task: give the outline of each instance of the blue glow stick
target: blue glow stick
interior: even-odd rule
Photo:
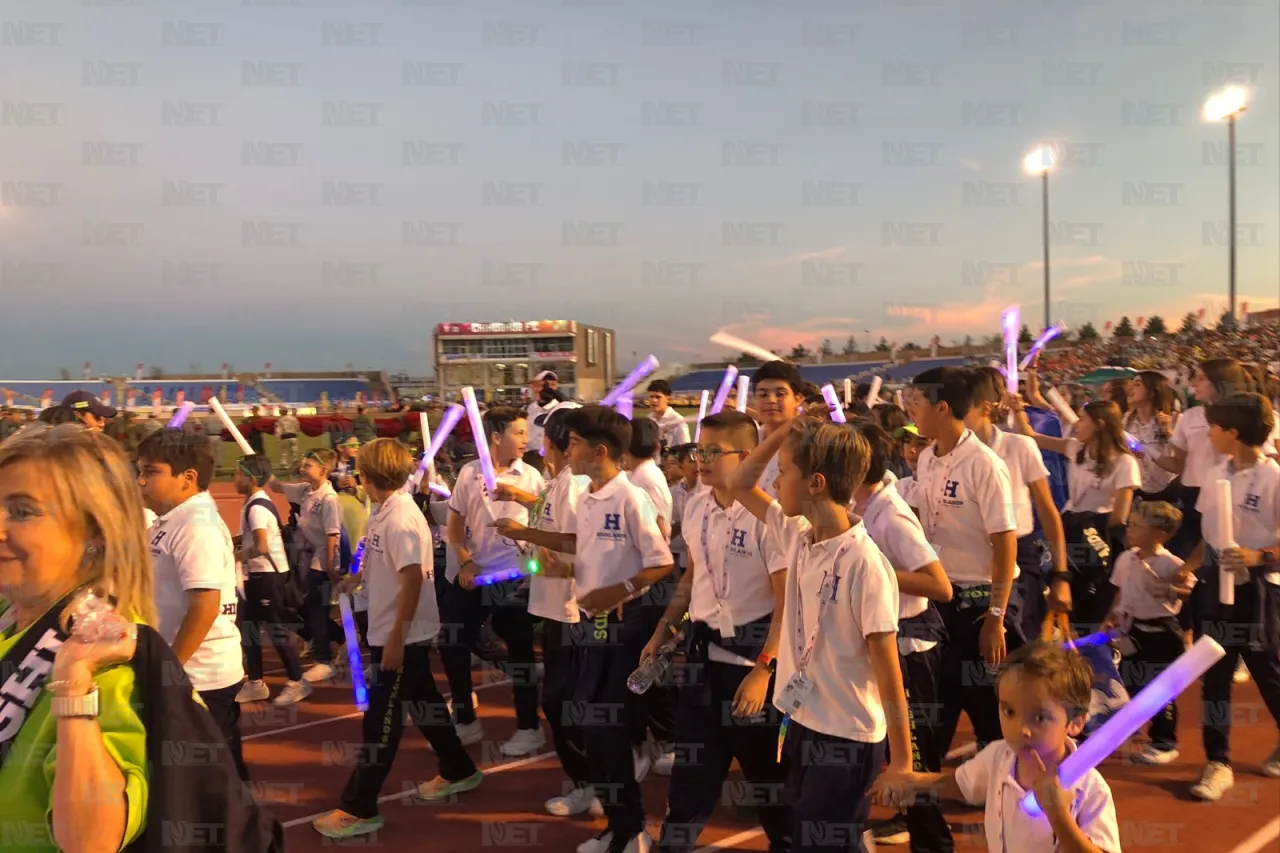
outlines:
[[[362,712],[367,712],[369,708],[368,692],[350,595],[339,595],[339,605],[346,644],[355,705]]]
[[[1119,630],[1110,630],[1108,631],[1102,631],[1091,634],[1072,640],[1067,640],[1063,645],[1064,648],[1071,649],[1076,649],[1086,647],[1106,645],[1121,635]]]
[[[738,374],[737,368],[730,364],[726,369],[710,410],[710,414],[714,415],[721,412],[733,387]]]
[[[1225,655],[1223,648],[1209,636],[1202,636],[1192,647],[1171,664],[1064,760],[1057,770],[1060,782],[1064,788],[1070,788],[1120,747],[1135,733]],[[1022,810],[1030,816],[1037,817],[1043,814],[1033,792],[1028,792],[1021,801]]]
[[[847,422],[845,415],[833,385],[829,383],[820,388],[822,395],[828,406],[833,421],[842,424]]]
[[[620,383],[611,390],[605,397],[600,400],[599,404],[607,407],[612,406],[624,395],[630,393],[638,383],[659,367],[659,363],[655,356],[650,354]]]
[[[1043,332],[1033,343],[1030,349],[1018,366],[1020,370],[1026,369],[1030,364],[1036,354],[1046,346],[1048,342],[1062,333],[1066,327],[1060,324],[1051,327]]]
[[[521,579],[529,575],[538,573],[539,567],[535,559],[530,558],[525,569],[520,568],[504,569],[476,576],[473,580],[475,586],[493,585],[509,581]]]
[[[358,575],[365,550],[366,542],[365,538],[361,538],[356,547],[353,553],[352,562],[350,573],[353,575]]]
[[[173,413],[171,418],[166,427],[172,429],[178,429],[182,428],[187,418],[195,407],[195,403],[191,401],[186,401]]]
[[[1142,443],[1135,437],[1127,433],[1125,433],[1127,445],[1131,452],[1136,453],[1142,453],[1144,449]]]

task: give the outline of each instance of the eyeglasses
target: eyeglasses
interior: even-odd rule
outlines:
[[[713,463],[719,460],[721,457],[726,455],[743,457],[749,455],[750,451],[741,450],[733,451],[726,451],[719,448],[705,448],[697,447],[690,450],[691,456],[697,461],[703,463]]]

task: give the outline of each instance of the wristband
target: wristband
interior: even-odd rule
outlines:
[[[1004,608],[994,606],[990,606],[986,612],[986,615],[1001,619],[1005,616],[1006,612]]]
[[[775,672],[777,663],[776,658],[767,654],[763,653],[758,657],[756,662],[757,666],[762,666],[771,673]]]
[[[628,595],[633,595],[637,589],[630,579],[622,581],[622,584]]]
[[[1072,574],[1068,571],[1062,570],[1064,571],[1054,571],[1050,573],[1049,578],[1050,582],[1058,581],[1069,582]]]

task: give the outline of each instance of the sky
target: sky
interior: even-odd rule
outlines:
[[[1256,311],[1280,299],[1280,16],[1275,0],[1005,0],[864,0],[649,0],[221,0],[3,0],[0,4],[0,376],[40,379],[91,361],[96,372],[129,374],[138,362],[167,369],[316,370],[355,366],[431,373],[431,332],[438,322],[569,319],[616,328],[620,367],[651,351],[668,364],[733,356],[707,341],[719,329],[774,349],[832,341],[946,342],[998,332],[1000,310],[1015,302],[1034,331],[1043,319],[1041,180],[1022,171],[1023,155],[1044,142],[1058,160],[1050,174],[1051,320],[1073,326],[1160,314],[1174,326],[1188,310],[1217,315],[1227,306],[1227,127],[1201,120],[1204,98],[1232,83],[1247,89],[1251,105],[1238,122],[1238,299]]]

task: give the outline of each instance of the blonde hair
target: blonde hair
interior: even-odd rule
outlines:
[[[1168,536],[1174,535],[1180,526],[1183,518],[1181,511],[1168,502],[1160,501],[1141,501],[1135,503],[1132,509],[1131,521],[1142,525],[1160,530]]]
[[[401,488],[417,468],[412,453],[406,445],[393,438],[377,438],[362,447],[357,463],[357,469],[364,480],[379,490],[389,492]]]
[[[27,427],[0,444],[0,469],[21,464],[38,465],[42,480],[51,486],[57,514],[88,542],[100,539],[103,547],[88,551],[79,571],[79,583],[101,587],[116,599],[118,612],[130,619],[137,618],[150,625],[157,624],[142,499],[131,464],[117,442],[102,433],[91,431],[77,424],[53,426],[38,424]]]
[[[325,468],[326,472],[332,472],[336,465],[337,455],[334,450],[326,448],[320,448],[304,453],[304,459],[309,457]]]
[[[786,441],[794,463],[805,478],[821,473],[826,480],[828,492],[832,502],[846,505],[852,498],[854,490],[863,483],[868,470],[871,452],[867,440],[860,432],[848,425],[807,418],[795,420]]]

